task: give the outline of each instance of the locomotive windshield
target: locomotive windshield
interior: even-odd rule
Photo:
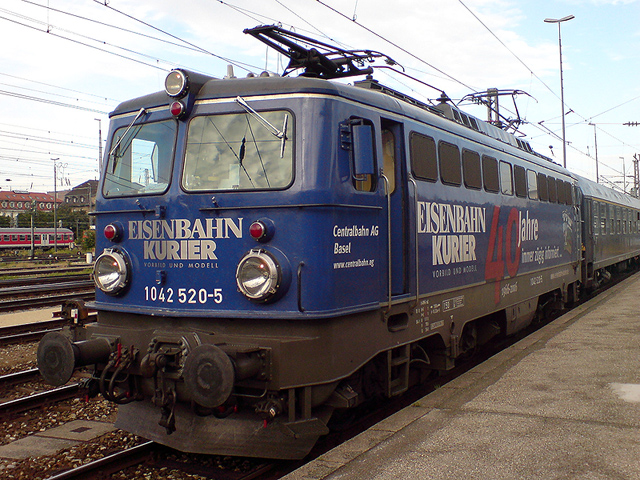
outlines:
[[[267,112],[202,116],[196,117],[189,123],[187,146],[182,180],[183,188],[188,191],[233,190],[279,189],[287,187],[291,183],[293,175],[293,147],[291,139],[292,124],[290,112],[280,110]],[[283,129],[275,134],[273,126]]]
[[[113,197],[134,195],[157,194],[163,193],[167,188],[169,184],[177,128],[175,120],[135,125],[118,129],[114,134],[112,143],[113,152],[109,155],[103,190],[104,197]]]

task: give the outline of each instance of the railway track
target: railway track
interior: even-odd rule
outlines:
[[[40,378],[39,372],[37,368],[33,368],[0,376],[0,388],[14,385],[18,384],[32,381]]]
[[[147,441],[136,446],[112,454],[97,460],[57,474],[47,478],[47,480],[100,480],[110,475],[144,463],[148,466],[150,471],[160,473],[160,470],[178,470],[182,472],[215,480],[253,480],[262,478],[274,468],[277,462],[257,462],[242,471],[237,471],[231,468],[226,469],[219,466],[209,466],[189,464],[170,459],[170,450],[151,441]],[[145,478],[155,478],[151,477],[145,476]]]
[[[53,275],[80,273],[90,269],[92,265],[86,264],[81,265],[60,267],[56,266],[39,267],[35,268],[31,267],[27,268],[22,267],[4,268],[0,268],[0,277],[11,277],[14,279],[22,277],[33,277],[44,278],[48,274],[55,274]],[[0,280],[0,283],[7,281],[5,280]]]
[[[17,282],[12,283],[11,286],[4,285],[0,285],[0,312],[12,311],[33,308],[59,305],[65,301],[74,299],[91,300],[95,297],[95,287],[93,281],[85,275],[80,278],[65,281],[46,279],[34,284],[30,282],[28,285],[21,285]],[[53,283],[45,283],[50,281]]]
[[[0,327],[0,346],[27,342],[32,341],[38,341],[47,333],[60,330],[65,325],[69,324],[70,320],[68,319],[57,318],[51,320],[40,322]],[[84,322],[87,323],[96,321],[96,313],[89,315]]]
[[[47,478],[47,480],[77,480],[102,479],[106,476],[147,461],[151,458],[155,444],[149,441],[128,449],[117,452],[97,460],[58,474]]]
[[[0,403],[0,418],[13,414],[24,412],[30,410],[40,408],[58,402],[72,398],[77,397],[82,386],[82,382],[77,382],[60,387],[36,393],[15,399]]]

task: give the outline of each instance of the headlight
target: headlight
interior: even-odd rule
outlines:
[[[253,249],[246,254],[240,262],[237,269],[236,276],[237,284],[240,291],[250,300],[260,302],[266,301],[277,293],[282,281],[282,275],[280,267],[278,263],[273,256],[263,249]]]
[[[95,263],[93,271],[94,281],[97,287],[105,293],[115,295],[122,291],[128,285],[129,279],[129,272],[128,263],[123,253],[112,249],[106,249],[103,254],[99,256]]]
[[[165,91],[169,96],[174,97],[182,96],[186,93],[188,86],[188,80],[185,73],[180,70],[175,69],[170,72],[165,79]]]

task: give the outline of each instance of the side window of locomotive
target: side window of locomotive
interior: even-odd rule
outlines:
[[[462,182],[461,173],[461,169],[460,152],[457,146],[447,142],[441,141],[438,146],[439,160],[441,181],[445,184],[457,186],[460,186]]]
[[[567,203],[566,202],[566,195],[564,183],[561,179],[556,179],[557,193],[557,199],[558,203],[563,204]]]
[[[500,160],[500,180],[501,190],[502,194],[507,195],[513,195],[512,165],[511,164]]]
[[[533,200],[538,200],[538,176],[536,172],[531,170],[527,170],[527,177],[528,197]]]
[[[557,203],[557,185],[554,177],[549,177],[548,175],[547,180],[549,202],[556,203]]]
[[[342,148],[348,151],[350,155],[352,174],[352,182],[354,187],[357,191],[368,192],[376,191],[377,181],[375,162],[375,140],[372,124],[362,119],[353,119],[349,122],[346,122],[340,125],[342,144]]]
[[[494,193],[498,193],[500,191],[499,182],[498,164],[496,159],[492,157],[486,156],[482,156],[482,169],[484,189],[488,192]]]
[[[410,150],[412,174],[416,178],[433,182],[437,181],[438,176],[436,147],[435,140],[431,137],[414,132],[411,133],[410,140]]]
[[[122,127],[115,131],[107,162],[103,187],[103,193],[105,197],[112,197],[155,194],[163,193],[168,187],[171,174],[174,153],[177,124],[175,120],[159,122]]]
[[[547,178],[545,174],[539,173],[538,176],[538,196],[541,201],[549,201],[548,189],[548,185]]]
[[[389,195],[395,191],[395,177],[396,155],[396,141],[393,132],[386,129],[382,131],[383,167],[383,174],[387,177],[389,184]]]
[[[527,183],[526,170],[522,167],[518,165],[514,165],[514,172],[515,192],[516,196],[523,198],[527,198]]]
[[[229,114],[198,116],[191,120],[188,127],[186,151],[182,175],[182,187],[188,192],[211,191],[283,189],[289,186],[293,180],[294,122],[291,112],[281,110],[259,112],[259,116],[248,112]]]
[[[482,179],[480,163],[480,155],[476,152],[467,149],[463,149],[462,160],[464,183],[467,188],[479,190],[482,188]]]

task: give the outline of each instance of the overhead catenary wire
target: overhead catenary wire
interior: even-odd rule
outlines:
[[[388,43],[418,61],[424,64],[453,81],[470,90],[475,90],[463,82],[433,65],[389,39],[371,29],[359,22],[354,18],[352,18],[320,0],[315,1],[335,13],[349,21],[357,25],[378,38]]]
[[[164,71],[168,70],[166,69],[137,59],[92,45],[55,33],[49,29],[50,30],[42,30],[36,27],[0,15],[0,20],[5,20],[23,27],[31,29],[47,35],[49,35],[75,43],[83,46],[107,53],[123,59],[129,60],[146,66],[152,68]]]
[[[247,64],[242,64],[225,57],[220,56],[191,42],[190,42],[162,29],[115,8],[113,6],[109,5],[107,1],[94,0],[94,2],[104,6],[109,9],[132,20],[142,24],[148,27],[192,47],[203,53],[205,53],[235,66],[243,70],[251,71],[244,66]]]

